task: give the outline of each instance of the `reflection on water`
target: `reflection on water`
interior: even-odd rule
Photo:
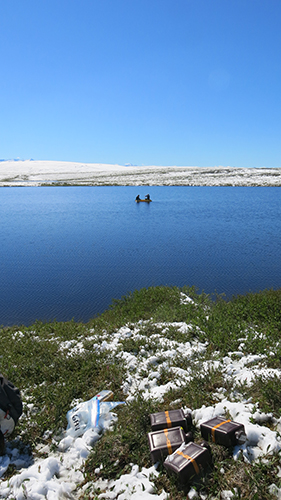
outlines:
[[[281,286],[281,261],[280,257],[281,229],[281,207],[280,188],[180,187],[142,187],[1,188],[0,193],[1,226],[0,297],[0,324],[30,324],[37,319],[78,320],[86,321],[109,306],[114,298],[118,298],[135,289],[157,285],[193,285],[208,293],[224,293],[228,295]],[[142,197],[149,192],[153,203],[134,203],[137,193]]]

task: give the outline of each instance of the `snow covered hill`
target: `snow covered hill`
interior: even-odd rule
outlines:
[[[7,161],[1,160],[0,165],[0,186],[33,186],[61,184],[74,185],[174,185],[201,186],[281,186],[281,168],[250,168],[220,167],[211,167],[143,166],[134,166],[130,164],[122,165],[54,161],[20,160],[13,160]]]

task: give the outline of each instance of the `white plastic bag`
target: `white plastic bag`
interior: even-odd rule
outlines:
[[[95,396],[90,400],[79,404],[75,407],[67,412],[67,417],[68,425],[66,433],[74,437],[80,436],[90,428],[93,427],[97,427],[98,425],[100,410],[100,404],[99,399]]]
[[[103,423],[104,417],[107,413],[118,405],[125,403],[121,402],[100,402],[100,401],[98,396],[94,396],[91,400],[81,403],[72,409],[68,411],[66,417],[67,417],[68,425],[66,431],[67,434],[73,437],[77,437],[82,435],[89,429],[96,429],[99,433],[103,431]]]

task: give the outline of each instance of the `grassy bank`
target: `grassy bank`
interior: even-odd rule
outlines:
[[[220,393],[230,401],[250,401],[262,412],[271,414],[264,425],[274,430],[281,415],[281,380],[277,372],[281,367],[281,291],[266,290],[256,294],[249,294],[226,301],[219,297],[214,301],[204,294],[198,295],[194,288],[156,287],[137,291],[114,303],[110,309],[87,324],[80,324],[73,322],[45,324],[38,322],[29,327],[0,328],[1,371],[22,390],[25,411],[16,430],[15,441],[37,455],[39,444],[56,443],[52,440],[67,425],[66,414],[76,400],[87,400],[103,389],[112,389],[115,400],[123,401],[128,398],[128,403],[117,410],[118,421],[113,431],[106,433],[95,446],[84,467],[85,481],[89,486],[82,498],[95,498],[90,484],[101,478],[115,478],[129,471],[131,462],[145,468],[151,465],[147,440],[150,413],[176,407],[198,408],[216,404]],[[220,491],[233,490],[234,498],[253,499],[273,498],[268,488],[272,483],[281,488],[281,478],[277,475],[281,464],[279,453],[273,452],[250,464],[242,459],[233,460],[232,451],[214,445],[214,467],[197,487],[202,488],[207,498],[220,498]],[[225,375],[225,360],[231,358],[233,363],[243,356],[253,368],[258,368],[249,382]],[[175,481],[167,476],[160,466],[161,473],[156,482],[157,491],[166,490],[172,499],[186,498],[187,492],[180,489]],[[148,384],[151,377],[148,366],[140,372],[139,368],[143,359],[151,359],[158,368],[156,389],[166,387],[157,398]],[[109,347],[115,334],[125,326],[132,333],[118,337],[114,350]],[[183,346],[198,346],[187,356]],[[193,427],[195,441],[200,440],[199,429]],[[178,349],[173,357],[167,355],[172,346]],[[137,364],[128,367],[128,359],[135,359]],[[11,465],[6,476],[13,475],[14,471]],[[189,326],[185,329],[178,327],[181,322]],[[101,463],[104,468],[94,472]],[[179,373],[184,374],[181,381]]]

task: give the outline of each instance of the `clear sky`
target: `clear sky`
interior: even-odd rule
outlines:
[[[148,165],[209,166],[219,165],[242,167],[281,166],[281,0],[0,0],[0,159],[64,160],[69,161]]]

